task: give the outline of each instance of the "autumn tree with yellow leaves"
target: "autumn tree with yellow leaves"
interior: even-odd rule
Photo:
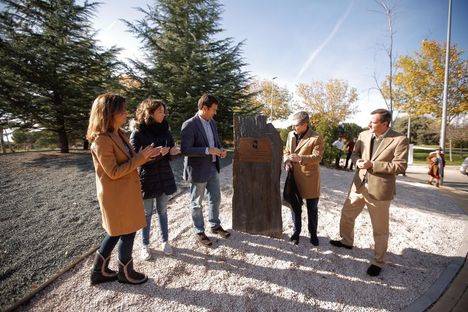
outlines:
[[[429,40],[424,40],[421,44],[420,50],[413,55],[399,57],[396,63],[396,73],[394,77],[394,91],[393,98],[396,109],[407,112],[410,116],[417,116],[429,114],[437,118],[442,115],[442,107],[444,80],[445,56],[445,44]],[[468,112],[468,102],[467,98],[468,88],[468,63],[462,57],[463,51],[458,50],[456,46],[451,46],[450,51],[449,74],[448,88],[447,111],[448,122],[450,123],[455,117]],[[382,87],[386,97],[389,98],[388,78]]]
[[[346,81],[338,79],[331,79],[326,82],[319,81],[315,81],[311,83],[301,83],[297,85],[297,89],[296,91],[301,100],[300,106],[306,110],[318,115],[330,122],[337,124],[356,112],[356,104],[358,97],[356,88],[350,86]]]
[[[255,95],[251,99],[251,105],[258,108],[259,112],[266,116],[270,116],[274,120],[281,119],[285,119],[291,114],[290,103],[292,96],[288,89],[286,87],[282,87],[270,80],[256,80],[249,86],[249,91]]]

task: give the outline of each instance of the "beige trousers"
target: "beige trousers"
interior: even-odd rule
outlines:
[[[356,192],[350,191],[350,192],[343,206],[340,222],[340,234],[342,238],[342,243],[347,245],[352,246],[354,242],[354,228],[355,220],[362,211],[365,205],[367,206],[370,216],[372,224],[374,241],[375,242],[374,257],[372,264],[382,267],[384,264],[384,257],[388,247],[389,229],[389,211],[390,201],[374,200],[369,194],[366,186],[362,185]]]

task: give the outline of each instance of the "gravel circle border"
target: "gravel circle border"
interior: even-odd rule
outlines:
[[[98,246],[93,247],[85,253],[80,256],[67,266],[56,273],[50,278],[43,283],[38,287],[29,293],[14,304],[6,309],[5,312],[14,311],[19,308],[23,305],[26,304],[37,294],[56,280],[65,273],[69,271],[86,258],[95,252],[98,248]]]
[[[465,225],[463,241],[456,254],[456,259],[453,260],[440,275],[438,279],[434,283],[426,292],[404,309],[401,311],[406,312],[418,312],[427,310],[439,300],[455,278],[467,260],[468,254],[468,228]],[[457,205],[459,211],[465,215],[463,219],[466,223],[468,221],[468,217],[463,209]],[[451,192],[450,188],[446,189]]]
[[[406,311],[410,312],[417,311],[425,311],[433,305],[442,295],[447,289],[466,261],[468,250],[468,227],[465,227],[463,241],[461,245],[457,250],[456,255],[456,259],[451,262],[444,270],[439,277],[429,289],[425,293],[415,300],[402,311]],[[5,311],[14,311],[30,301],[34,296],[46,288],[50,284],[84,260],[97,250],[98,246],[93,247],[67,266],[55,274],[49,279],[17,302],[13,305],[7,308]],[[168,201],[172,201],[187,191],[187,187],[184,187],[172,197]],[[466,222],[468,217],[462,208],[458,204],[457,206],[458,210],[464,214],[463,220]]]
[[[86,252],[80,256],[67,266],[56,273],[50,278],[11,306],[6,308],[5,312],[9,312],[14,311],[18,309],[22,306],[26,304],[37,294],[43,290],[52,283],[64,274],[72,269],[76,266],[81,262],[94,253],[99,247],[99,245],[91,248]],[[186,187],[180,187],[180,191],[173,195],[168,201],[168,203],[171,202],[187,191],[189,189]]]

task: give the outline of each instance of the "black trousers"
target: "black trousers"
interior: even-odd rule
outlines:
[[[348,152],[346,158],[345,169],[349,168],[348,167],[348,163],[352,155],[352,152]],[[353,162],[351,161],[349,169],[352,170],[353,170]]]
[[[312,199],[306,199],[307,212],[308,216],[308,228],[310,235],[311,239],[317,239],[317,234],[318,212],[318,207],[317,209],[319,198],[314,198]],[[294,226],[294,234],[298,235],[301,233],[302,225],[302,221],[301,217],[302,213],[302,204],[295,206],[291,209],[292,214],[292,218]]]
[[[340,162],[342,154],[342,151],[340,150],[337,155],[337,156],[335,160],[335,167],[338,168],[340,167]]]
[[[104,258],[108,258],[111,254],[116,244],[120,241],[118,248],[118,258],[123,264],[127,264],[132,258],[132,253],[134,240],[136,232],[128,234],[119,236],[109,236],[107,233],[100,246],[99,252]]]

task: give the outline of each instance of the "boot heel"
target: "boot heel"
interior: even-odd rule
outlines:
[[[145,283],[148,279],[148,278],[145,274],[141,273],[138,272],[133,269],[133,259],[131,259],[127,264],[123,264],[120,260],[118,261],[119,265],[119,271],[117,276],[119,283],[131,284],[136,285]]]
[[[117,272],[114,271],[108,268],[108,264],[110,256],[106,259],[97,251],[95,257],[93,267],[90,278],[91,285],[94,285],[102,283],[109,282],[117,280]]]

